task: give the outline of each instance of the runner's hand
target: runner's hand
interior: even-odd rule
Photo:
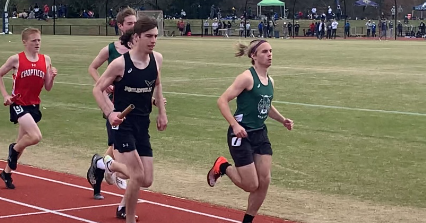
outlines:
[[[124,119],[125,118],[121,119],[117,116],[121,114],[120,112],[113,112],[109,114],[108,119],[112,127],[113,126],[117,126],[121,124],[124,120]]]
[[[241,125],[237,124],[236,125],[231,128],[233,128],[233,132],[237,138],[243,138],[247,137],[247,133],[246,131]]]
[[[166,114],[161,114],[163,115],[158,115],[157,120],[157,129],[160,131],[164,131],[167,127],[168,122]]]
[[[4,97],[4,104],[5,106],[13,104],[13,100],[12,102],[13,97],[9,95],[8,95]]]
[[[283,123],[283,124],[288,130],[292,130],[294,125],[293,121],[290,119],[285,119]]]

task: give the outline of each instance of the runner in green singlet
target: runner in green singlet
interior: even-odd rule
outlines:
[[[208,173],[207,180],[208,184],[212,187],[215,185],[219,177],[226,174],[232,181],[237,186],[245,191],[250,193],[248,200],[248,206],[242,222],[245,223],[252,223],[266,196],[271,178],[272,148],[268,136],[265,120],[269,117],[281,123],[290,131],[293,127],[293,121],[282,116],[272,104],[272,100],[274,95],[274,83],[272,78],[268,74],[268,69],[272,63],[272,49],[270,44],[264,40],[253,40],[248,47],[239,43],[236,56],[240,56],[247,55],[251,60],[253,66],[238,76],[233,83],[221,96],[217,102],[219,108],[222,114],[229,124],[227,139],[230,153],[235,163],[235,167],[230,164],[225,157],[221,156],[217,158],[213,166]],[[230,111],[229,102],[237,97],[237,109],[233,116]]]

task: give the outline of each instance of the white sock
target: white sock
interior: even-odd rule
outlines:
[[[105,170],[105,165],[103,161],[103,159],[99,159],[97,162],[97,168],[104,170]]]
[[[123,197],[118,207],[119,211],[120,210],[124,207],[125,207],[126,202],[124,197]]]
[[[108,169],[108,171],[113,172],[110,168],[113,161],[114,161],[112,158],[110,161],[106,162],[105,167],[103,167]]]

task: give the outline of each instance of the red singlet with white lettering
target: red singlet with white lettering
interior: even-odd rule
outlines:
[[[45,58],[44,54],[38,54],[38,58],[39,58],[37,62],[32,62],[28,60],[24,52],[18,53],[19,59],[19,66],[17,72],[13,76],[13,85],[12,96],[19,94],[22,96],[14,101],[15,104],[24,106],[31,105],[38,105],[41,101],[39,96],[44,85],[44,77],[47,72]]]

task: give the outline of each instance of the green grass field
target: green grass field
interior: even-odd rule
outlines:
[[[295,121],[294,131],[288,131],[278,123],[271,120],[267,121],[271,141],[274,149],[271,192],[261,213],[310,222],[391,222],[424,222],[426,204],[425,187],[426,152],[425,148],[426,116],[424,61],[426,54],[424,42],[410,41],[329,41],[307,40],[270,40],[273,48],[273,65],[270,69],[270,75],[275,79],[275,105],[285,116]],[[209,188],[205,182],[205,175],[217,156],[222,155],[230,158],[226,142],[227,123],[221,115],[216,105],[216,99],[232,82],[235,77],[250,65],[248,58],[233,58],[234,46],[238,39],[177,38],[159,40],[156,49],[164,55],[164,66],[162,70],[164,94],[167,99],[168,129],[159,133],[153,124],[151,128],[152,145],[158,166],[153,190],[244,209],[246,195],[235,188],[225,177],[215,189]],[[53,91],[41,93],[43,118],[40,125],[44,138],[41,144],[29,149],[28,154],[23,156],[23,162],[41,167],[84,175],[92,153],[103,153],[106,148],[106,136],[105,123],[92,95],[93,80],[88,75],[87,68],[100,49],[114,39],[110,37],[52,36],[43,36],[42,53],[49,54],[59,71]],[[16,136],[16,128],[9,120],[9,110],[5,106],[0,112],[0,154],[5,159],[8,145]],[[0,62],[5,62],[7,57],[23,49],[19,35],[0,36]],[[228,195],[236,201],[231,203],[229,198],[217,196],[224,194],[223,188],[230,191]],[[4,79],[10,92],[12,81],[9,73]],[[154,109],[151,119],[154,124],[157,111]]]

